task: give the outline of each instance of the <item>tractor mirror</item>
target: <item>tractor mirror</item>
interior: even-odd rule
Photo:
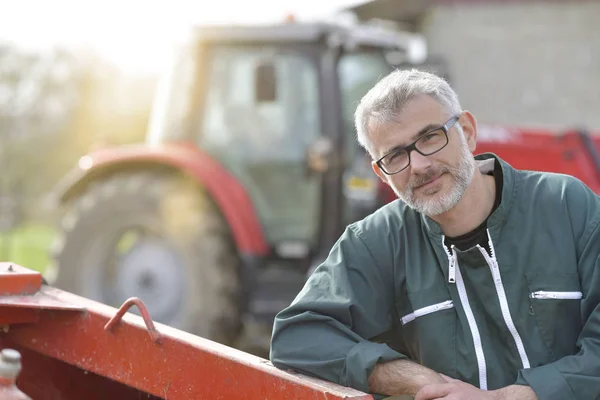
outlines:
[[[277,80],[275,63],[269,61],[259,63],[256,67],[254,75],[255,97],[256,103],[269,103],[277,101]]]

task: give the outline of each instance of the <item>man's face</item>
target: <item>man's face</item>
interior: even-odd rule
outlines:
[[[445,213],[457,205],[470,183],[475,170],[475,163],[472,153],[475,147],[475,121],[470,113],[464,112],[455,126],[448,130],[448,144],[440,151],[426,157],[413,150],[410,154],[410,165],[399,173],[391,175],[385,174],[374,162],[373,167],[378,176],[391,187],[401,200],[417,211],[429,216],[433,216]],[[430,96],[422,95],[410,101],[394,121],[380,125],[369,128],[372,152],[377,160],[392,149],[410,144],[419,138],[419,133],[440,127],[452,117],[443,106]],[[464,126],[464,137],[459,130],[458,125]]]

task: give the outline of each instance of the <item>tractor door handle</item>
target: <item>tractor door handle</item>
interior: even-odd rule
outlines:
[[[334,147],[332,140],[325,137],[321,137],[316,140],[308,147],[306,156],[307,172],[307,176],[311,176],[315,174],[321,174],[326,172],[331,168],[333,163]]]

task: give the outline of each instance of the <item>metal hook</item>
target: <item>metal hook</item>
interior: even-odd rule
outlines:
[[[139,310],[150,336],[153,342],[160,344],[162,340],[162,336],[159,331],[157,331],[150,315],[145,305],[142,300],[136,297],[132,297],[125,301],[114,316],[108,321],[104,328],[107,331],[111,331],[115,326],[119,324],[123,316],[133,305],[137,306]]]

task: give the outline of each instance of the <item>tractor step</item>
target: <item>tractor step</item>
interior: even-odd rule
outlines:
[[[280,264],[271,263],[266,269],[259,270],[249,305],[249,313],[256,320],[271,326],[274,320],[275,315],[290,304],[302,288],[306,280],[306,273],[298,268],[291,268],[282,263]]]

